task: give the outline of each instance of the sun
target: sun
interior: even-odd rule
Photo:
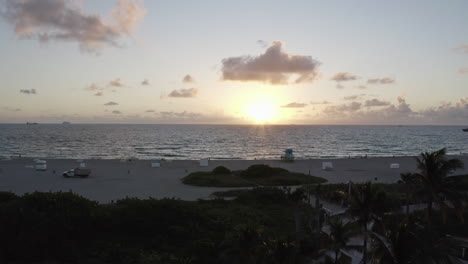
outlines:
[[[247,106],[246,110],[246,114],[252,119],[259,123],[263,123],[272,121],[275,117],[276,113],[276,109],[275,105],[271,102],[267,101],[256,101],[258,102],[254,102]]]

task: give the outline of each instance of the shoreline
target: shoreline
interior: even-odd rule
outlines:
[[[396,183],[400,178],[400,173],[417,171],[415,156],[407,156],[403,157],[381,157],[330,159],[300,159],[293,162],[286,162],[279,160],[219,160],[211,159],[208,166],[201,167],[198,160],[170,160],[160,161],[161,167],[151,168],[151,160],[132,159],[132,161],[116,159],[83,159],[87,168],[91,169],[92,173],[89,178],[65,178],[61,175],[65,171],[80,166],[76,159],[47,159],[47,171],[37,171],[29,167],[35,163],[32,158],[17,158],[9,160],[0,160],[0,191],[9,191],[19,194],[30,193],[36,191],[48,192],[65,191],[72,191],[85,197],[102,203],[106,203],[127,197],[149,198],[176,198],[185,200],[209,199],[212,192],[233,189],[237,188],[198,187],[185,185],[180,180],[191,172],[200,171],[208,171],[218,166],[224,166],[232,170],[240,170],[254,164],[264,164],[284,168],[290,171],[308,174],[325,178],[330,183],[347,183],[351,181],[357,183],[369,181],[377,183]],[[463,169],[457,170],[455,174],[468,174],[468,156],[448,156],[460,158],[467,166]],[[333,162],[333,170],[322,170],[322,162]],[[391,163],[398,163],[401,168],[395,169],[389,168]]]

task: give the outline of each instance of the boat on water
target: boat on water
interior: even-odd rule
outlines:
[[[27,122],[26,125],[36,125],[39,124],[34,122],[30,123],[32,122]]]
[[[61,124],[66,125],[70,125],[72,123],[65,121]]]
[[[463,132],[468,132],[468,128],[465,128],[461,130],[465,131]]]

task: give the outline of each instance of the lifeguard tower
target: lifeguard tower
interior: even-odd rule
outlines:
[[[281,156],[281,159],[287,161],[292,161],[290,162],[294,161],[294,156],[293,151],[294,153],[293,149],[285,149],[284,154],[285,155]]]

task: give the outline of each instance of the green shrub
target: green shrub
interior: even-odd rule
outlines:
[[[218,174],[216,175],[223,174],[231,174],[231,171],[227,168],[223,166],[219,166],[215,168],[212,171],[213,174]]]
[[[251,166],[247,168],[247,170],[242,171],[241,175],[245,177],[258,178],[264,178],[289,172],[285,169],[275,167],[271,167],[268,165],[261,164],[257,164],[255,165],[251,165]]]

